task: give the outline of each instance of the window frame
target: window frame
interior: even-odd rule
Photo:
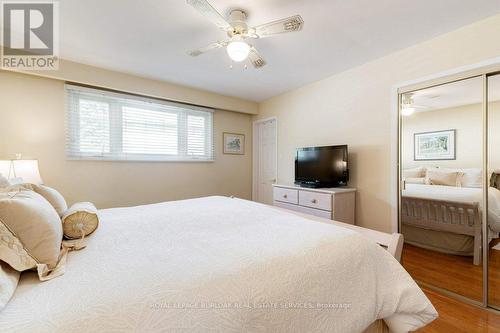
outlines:
[[[215,155],[213,109],[189,104],[174,102],[104,89],[98,89],[85,87],[67,83],[65,86],[67,103],[66,108],[66,160],[110,161],[123,162],[215,162]],[[123,145],[123,107],[129,107],[138,109],[145,106],[144,102],[151,106],[144,110],[171,112],[177,115],[177,154],[125,153]],[[81,99],[103,102],[109,104],[109,153],[102,153],[82,152],[80,148],[80,111],[71,109],[75,105],[79,105]],[[188,124],[187,120],[189,116],[201,116],[205,121],[205,153],[201,155],[188,155]],[[170,111],[164,107],[173,108]]]

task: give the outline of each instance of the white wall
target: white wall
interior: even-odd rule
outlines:
[[[22,153],[24,158],[35,158],[39,160],[41,174],[45,183],[61,191],[70,203],[81,201],[92,201],[100,208],[134,205],[211,195],[233,195],[247,199],[251,199],[251,116],[247,114],[217,110],[214,115],[215,162],[125,162],[91,161],[67,161],[65,154],[65,90],[63,81],[12,72],[0,71],[0,159],[13,159],[16,153]],[[246,155],[222,155],[222,135],[223,131],[246,134]]]
[[[194,88],[157,80],[142,77],[74,62],[61,59],[57,70],[26,71],[27,74],[88,85],[117,90],[124,92],[140,94],[152,97],[156,97],[175,101],[201,105],[218,109],[234,111],[252,114],[256,114],[258,110],[258,104],[254,102],[235,97],[227,96]]]
[[[396,139],[394,119],[392,115],[393,102],[392,89],[398,83],[413,80],[447,70],[475,63],[500,56],[500,43],[492,42],[497,40],[500,35],[500,15],[492,17],[352,69],[270,99],[261,104],[256,119],[274,116],[278,116],[278,182],[284,183],[293,182],[294,165],[293,155],[296,147],[314,145],[338,144],[347,143],[350,149],[351,180],[350,185],[358,188],[356,207],[356,218],[359,225],[385,231],[390,231],[396,202],[394,197],[396,182],[392,173],[394,158],[391,152],[391,147]]]
[[[482,104],[473,104],[459,107],[421,112],[415,113],[407,117],[403,117],[402,126],[402,160],[404,169],[420,166],[432,166],[462,168],[481,168],[483,164],[482,156],[483,134]],[[426,161],[414,161],[414,134],[417,133],[436,131],[454,129],[456,130],[455,136],[456,146],[455,145],[456,156],[456,160]]]

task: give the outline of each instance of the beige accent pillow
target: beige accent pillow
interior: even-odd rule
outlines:
[[[0,193],[0,259],[18,271],[22,271],[35,268],[38,270],[40,280],[48,279],[51,272],[60,263],[61,245],[63,235],[61,221],[57,213],[47,200],[35,192],[17,187],[13,187],[9,191]]]
[[[35,192],[43,196],[55,209],[59,216],[62,216],[68,208],[67,204],[62,194],[53,188],[43,185],[33,185]]]
[[[10,190],[14,189],[18,189],[20,188],[34,191],[39,194],[47,200],[55,209],[59,216],[62,216],[68,208],[67,204],[64,198],[58,191],[53,188],[44,185],[40,185],[28,183],[21,183],[23,184],[11,185]]]
[[[7,304],[16,290],[20,276],[20,272],[15,270],[5,263],[0,261],[0,312]]]
[[[408,178],[420,178],[425,177],[426,168],[422,167],[419,167],[415,168],[403,170],[403,176],[405,179]]]
[[[458,171],[452,171],[444,169],[435,169],[431,170],[427,170],[427,183],[433,185],[457,186],[461,186],[459,181],[462,173]]]
[[[97,229],[99,221],[96,207],[91,202],[80,202],[72,205],[62,216],[62,221],[64,236],[69,239],[79,239],[89,235]]]
[[[405,178],[406,185],[407,184],[426,184],[426,178],[424,177],[419,177],[417,178]]]

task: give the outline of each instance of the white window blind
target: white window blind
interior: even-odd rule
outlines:
[[[132,160],[141,161],[213,161],[213,110],[205,108],[177,103],[163,101],[71,85],[67,84],[66,88],[67,92],[67,128],[66,145],[68,158],[73,159]]]

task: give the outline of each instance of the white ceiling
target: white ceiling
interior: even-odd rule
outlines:
[[[417,107],[416,112],[425,112],[435,110],[482,103],[483,97],[483,85],[481,77],[477,77],[442,85],[424,89],[412,93],[413,104]],[[496,75],[489,78],[488,100],[491,102],[500,100],[500,75]]]
[[[254,41],[253,45],[257,48],[268,63],[263,69],[255,70],[250,65],[247,71],[240,66],[229,69],[230,61],[223,49],[194,58],[187,55],[187,51],[225,38],[225,34],[203,17],[183,0],[60,0],[60,15],[61,57],[70,60],[194,87],[255,101],[260,101],[355,66],[500,12],[500,0],[420,0],[416,1],[384,0],[211,0],[212,5],[225,15],[233,8],[241,8],[249,13],[249,25],[255,25],[297,14],[302,16],[305,23],[302,31]]]

